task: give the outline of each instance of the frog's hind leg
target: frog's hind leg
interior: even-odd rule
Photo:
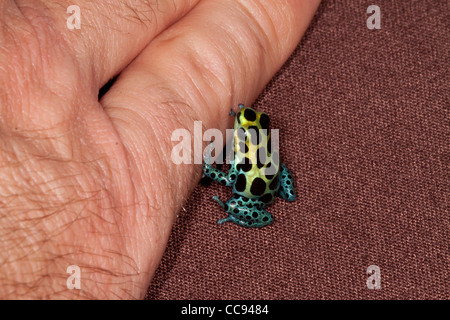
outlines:
[[[216,194],[213,198],[215,201],[219,203],[219,205],[223,208],[228,212],[227,207],[228,209],[228,205],[224,204]],[[229,221],[232,221],[231,218],[230,214],[228,217],[223,219],[219,219],[217,222],[219,225]]]
[[[228,218],[219,219],[217,222],[217,224],[221,225],[222,224],[226,222],[228,222],[232,221],[232,217],[230,216],[226,217]]]
[[[268,225],[272,223],[273,221],[272,215],[268,212],[261,208],[266,204],[257,200],[252,200],[242,196],[238,195],[234,195],[224,204],[216,195],[214,198],[225,210],[229,214],[227,218],[222,219],[218,220],[218,224],[231,221],[241,226],[247,227],[260,228]]]
[[[213,199],[217,202],[218,202],[220,206],[226,210],[225,207],[226,209],[225,205],[216,194],[214,197],[213,195]]]
[[[235,223],[245,227],[260,228],[264,227],[273,223],[273,219],[272,215],[268,212],[262,209],[253,208],[249,210],[248,211],[243,220],[235,221]]]
[[[287,201],[293,202],[296,198],[293,182],[293,178],[291,173],[287,167],[284,163],[281,163],[280,174],[279,172],[280,187],[278,192],[280,197]]]

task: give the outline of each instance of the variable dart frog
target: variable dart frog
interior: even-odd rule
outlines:
[[[213,197],[228,214],[226,218],[218,220],[218,224],[230,221],[245,227],[255,227],[260,228],[273,223],[272,215],[264,209],[268,205],[272,203],[277,195],[288,201],[294,201],[296,197],[294,190],[292,175],[286,166],[279,162],[278,152],[272,149],[269,127],[270,120],[268,115],[263,112],[258,112],[253,109],[240,104],[240,110],[236,114],[232,109],[230,115],[235,116],[233,141],[234,153],[234,158],[231,162],[231,168],[227,174],[211,165],[212,142],[210,151],[205,156],[203,166],[203,175],[225,186],[232,187],[234,195],[224,204],[217,196]]]

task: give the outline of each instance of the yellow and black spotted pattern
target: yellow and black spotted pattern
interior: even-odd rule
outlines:
[[[258,198],[267,204],[271,203],[278,190],[279,184],[278,175],[279,169],[278,152],[271,150],[271,145],[269,127],[270,121],[269,116],[265,113],[256,111],[250,108],[243,107],[236,115],[234,127],[235,131],[234,136],[234,145],[235,151],[234,168],[236,175],[236,181],[234,185],[234,193],[239,194],[247,198],[254,199]]]
[[[269,130],[270,120],[267,114],[239,105],[240,110],[237,114],[232,110],[230,114],[235,115],[234,132],[234,158],[229,172],[225,173],[210,164],[211,154],[206,155],[203,170],[204,176],[216,181],[222,184],[233,188],[233,196],[224,204],[217,196],[213,197],[225,210],[228,214],[227,218],[218,220],[218,224],[230,221],[245,227],[263,227],[273,223],[273,216],[264,209],[268,204],[272,203],[277,195],[288,201],[294,201],[296,197],[293,186],[293,178],[289,170],[284,164],[279,162],[279,155],[271,140],[271,136]]]

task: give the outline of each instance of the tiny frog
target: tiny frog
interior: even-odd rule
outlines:
[[[231,162],[231,168],[227,174],[211,165],[212,142],[209,153],[205,155],[203,167],[203,175],[225,186],[232,187],[234,195],[224,204],[217,196],[213,197],[228,214],[226,218],[218,220],[218,224],[231,221],[241,226],[261,228],[272,223],[273,219],[271,214],[264,210],[266,206],[272,203],[277,195],[288,201],[294,201],[296,197],[293,186],[292,175],[286,166],[278,161],[278,152],[272,149],[269,127],[270,119],[266,113],[258,112],[253,109],[240,104],[238,113],[231,110],[230,115],[235,116],[233,141],[234,153],[234,158]]]

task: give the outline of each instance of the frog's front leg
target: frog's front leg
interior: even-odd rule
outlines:
[[[223,185],[228,186],[232,186],[236,179],[237,175],[235,170],[231,169],[227,174],[220,170],[214,167],[211,163],[211,155],[213,144],[211,142],[209,151],[206,155],[203,164],[203,174],[202,178],[207,177]]]
[[[229,214],[227,218],[222,219],[218,220],[218,225],[227,222],[233,222],[239,225],[246,227],[253,227],[260,228],[268,225],[272,223],[273,219],[271,214],[263,209],[266,204],[258,200],[252,200],[242,196],[238,195],[233,195],[225,204],[216,196],[212,197],[225,209],[225,211]]]
[[[281,166],[279,175],[280,185],[279,192],[278,192],[280,197],[287,201],[293,202],[296,198],[295,192],[294,190],[293,179],[292,175],[287,167],[284,163],[281,163]]]
[[[234,170],[230,170],[228,174],[220,170],[215,168],[211,165],[207,164],[203,164],[203,175],[223,185],[227,186],[231,186],[235,183],[237,175]]]

